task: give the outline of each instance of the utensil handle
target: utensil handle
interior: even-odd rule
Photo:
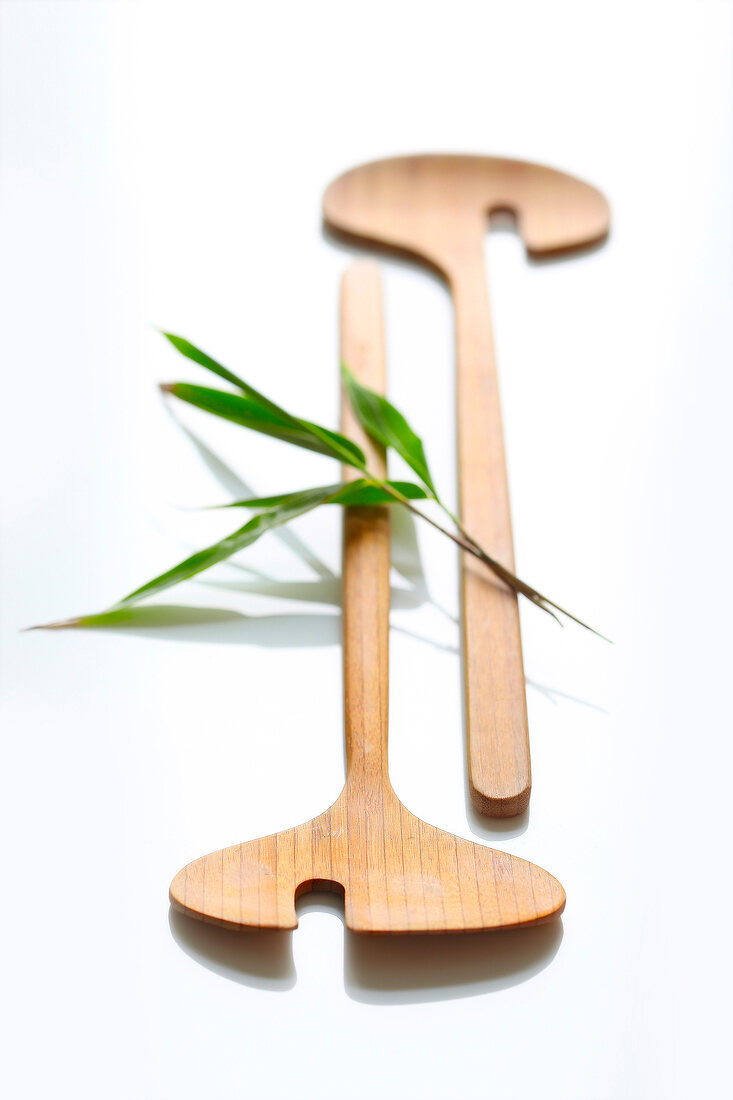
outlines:
[[[531,779],[527,712],[517,596],[476,559],[464,553],[462,565],[463,639],[469,785],[473,803],[482,814],[499,818],[523,813],[529,803]],[[457,378],[458,462],[461,520],[467,532],[490,554],[514,573],[513,543],[498,382],[483,249],[463,262],[451,280],[455,307]]]
[[[343,665],[347,782],[359,777],[364,784],[389,785],[387,768],[390,533],[389,506],[345,507],[343,525]],[[381,284],[378,266],[365,260],[352,265],[343,276],[341,287],[341,359],[361,383],[383,394],[385,387],[385,363]],[[369,471],[383,478],[386,474],[385,450],[368,437],[359,423],[342,388],[341,431],[359,445],[365,453]],[[351,481],[361,476],[357,470],[345,466],[342,477]]]

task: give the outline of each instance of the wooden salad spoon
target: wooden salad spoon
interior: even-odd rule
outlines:
[[[178,872],[169,889],[173,907],[195,918],[231,928],[290,929],[297,927],[295,897],[316,887],[344,893],[346,925],[353,931],[376,933],[432,933],[480,930],[540,923],[560,915],[565,901],[564,890],[552,875],[525,860],[456,837],[418,819],[403,806],[392,789],[387,767],[390,532],[389,506],[349,507],[344,515],[343,592],[344,693],[347,779],[340,797],[325,813],[298,827],[221,850],[196,860]],[[342,283],[341,334],[343,359],[363,383],[382,392],[384,375],[379,274],[374,265],[361,263],[349,268]],[[384,477],[385,455],[365,436],[344,399],[342,414],[343,431],[365,449],[372,472]]]
[[[568,175],[537,164],[482,156],[420,155],[381,160],[352,169],[332,182],[324,196],[325,225],[346,237],[400,251],[424,261],[446,279],[453,296],[456,326],[458,458],[461,520],[465,529],[485,551],[514,573],[512,533],[498,385],[485,269],[484,240],[489,215],[501,211],[513,212],[530,255],[562,253],[601,241],[609,229],[609,207],[598,190]],[[531,785],[528,727],[517,596],[472,556],[462,555],[463,638],[469,787],[475,807],[487,816],[504,817],[522,813],[528,805]]]

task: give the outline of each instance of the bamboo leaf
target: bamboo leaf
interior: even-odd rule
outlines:
[[[361,469],[365,467],[365,457],[360,448],[345,437],[309,422],[290,417],[285,418],[253,399],[226,391],[184,383],[164,384],[163,390],[198,408],[253,430],[291,444],[323,454]]]
[[[238,394],[185,383],[174,383],[163,386],[164,391],[197,408],[258,432],[307,449],[333,457],[332,449],[311,433],[284,420],[254,401]]]
[[[249,402],[250,414],[258,406],[263,413],[262,422],[279,423],[290,428],[293,434],[289,439],[282,435],[276,436],[297,445],[326,454],[363,471],[366,464],[365,456],[357,445],[342,435],[309,421],[294,416],[265,396],[193,344],[181,337],[170,333],[162,333],[172,345],[183,355],[239,388]],[[255,424],[237,420],[245,426],[262,431]],[[175,392],[175,387],[165,386],[167,392]],[[275,435],[274,430],[264,433]],[[226,391],[208,391],[214,393],[222,393]]]
[[[273,411],[277,411],[278,407],[256,391],[236,375],[184,338],[168,332],[162,332],[163,336],[183,355],[189,359],[239,388],[254,400],[258,400],[262,405],[270,405]]]
[[[324,492],[332,491],[323,503],[356,506],[391,504],[396,502],[394,497],[382,486],[366,479],[360,479],[350,482],[345,482],[323,487]],[[249,508],[254,509],[285,505],[300,495],[299,491],[266,497],[248,498],[217,506],[224,508]],[[407,499],[426,499],[427,495],[424,489],[414,483],[399,481],[390,481],[386,483]]]
[[[343,381],[350,402],[360,422],[369,435],[385,447],[392,447],[414,471],[435,497],[437,495],[428,466],[422,441],[414,432],[405,418],[386,398],[358,382],[346,365],[342,364]]]
[[[273,507],[252,518],[248,523],[220,541],[196,553],[134,591],[119,602],[118,607],[130,604],[171,587],[226,559],[238,551],[252,544],[267,532],[290,521],[323,503],[333,494],[334,486],[325,486],[290,494],[287,502]]]
[[[427,494],[422,487],[410,482],[398,481],[387,481],[381,484],[377,484],[366,479],[358,479],[344,485],[337,495],[327,502],[347,506],[366,506],[396,503],[395,498],[384,486],[388,486],[399,492],[401,496],[409,500],[427,499]]]
[[[238,612],[220,608],[156,604],[146,605],[142,604],[118,607],[98,613],[84,615],[69,619],[27,628],[29,630],[55,630],[77,628],[148,629],[237,623],[246,618]]]
[[[515,591],[557,619],[556,611],[592,631],[586,624],[512,574],[480,547],[438,498],[421,441],[402,414],[385,398],[360,384],[343,364],[343,383],[356,415],[367,433],[383,445],[395,449],[424,483],[425,489],[410,482],[387,481],[371,477],[273,496],[237,501],[227,507],[244,507],[258,510],[258,514],[231,535],[185,559],[171,569],[143,585],[104,613],[46,625],[45,629],[73,626],[121,624],[139,600],[151,596],[195,575],[257,541],[264,534],[323,504],[368,505],[399,502],[478,559]],[[182,337],[163,333],[180,353],[235,386],[240,394],[181,383],[164,386],[164,390],[201,409],[275,438],[333,457],[368,474],[365,456],[359,447],[344,436],[290,414]],[[449,531],[409,502],[430,497],[439,504],[456,526],[456,532]]]

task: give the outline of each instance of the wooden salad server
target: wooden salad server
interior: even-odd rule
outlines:
[[[420,155],[381,160],[352,169],[331,183],[324,196],[325,224],[340,235],[404,252],[425,262],[447,280],[454,300],[457,366],[458,466],[461,520],[465,529],[489,554],[514,573],[513,547],[499,395],[485,267],[484,238],[490,213],[512,211],[530,255],[544,255],[565,252],[603,240],[609,229],[609,208],[603,196],[591,186],[559,171],[531,163],[482,156]],[[463,639],[469,788],[476,808],[488,816],[505,817],[522,813],[528,805],[531,786],[528,728],[517,596],[472,556],[462,555]]]
[[[316,887],[344,893],[346,926],[354,931],[376,933],[430,933],[480,930],[540,923],[561,914],[566,899],[562,887],[549,873],[522,859],[459,838],[419,820],[402,805],[391,787],[387,768],[390,533],[389,505],[345,509],[343,559],[343,621],[346,783],[337,801],[319,816],[298,827],[212,853],[187,865],[174,879],[169,892],[173,907],[195,918],[232,928],[291,929],[297,927],[295,897]],[[383,391],[384,373],[379,274],[371,263],[353,265],[343,279],[341,305],[342,357],[362,383]],[[384,477],[385,455],[363,434],[344,398],[342,417],[343,430],[366,451],[371,471]]]

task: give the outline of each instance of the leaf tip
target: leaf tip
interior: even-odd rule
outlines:
[[[181,336],[165,330],[159,330],[164,338],[180,353],[190,358],[197,358],[191,354],[195,350],[188,340]]]
[[[83,621],[82,618],[77,617],[66,620],[63,620],[21,628],[21,632],[30,632],[40,630],[52,630],[72,628],[82,625]]]

